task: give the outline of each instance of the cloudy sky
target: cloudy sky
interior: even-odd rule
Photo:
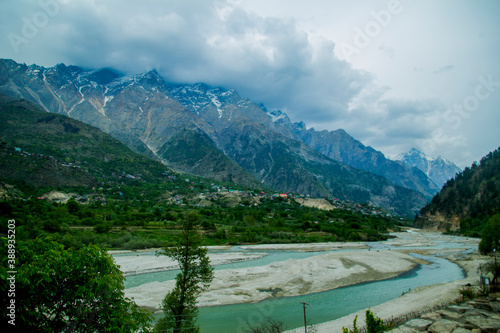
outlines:
[[[415,147],[432,156],[441,155],[464,167],[500,146],[500,1],[484,0],[204,0],[0,0],[0,58],[10,58],[20,62],[50,66],[61,62],[90,68],[111,67],[128,74],[140,73],[155,68],[167,81],[188,83],[201,82],[236,90],[243,96],[264,104],[270,109],[280,109],[288,113],[292,121],[302,121],[318,130],[343,128],[357,139],[391,156]]]

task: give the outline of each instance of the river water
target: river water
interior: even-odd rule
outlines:
[[[286,323],[286,329],[292,329],[298,327],[303,327],[303,308],[301,302],[307,302],[307,318],[312,325],[336,319],[365,308],[372,307],[396,298],[408,291],[420,286],[448,282],[464,278],[466,273],[457,265],[437,255],[430,255],[426,256],[412,253],[414,257],[428,261],[430,265],[419,265],[412,270],[397,277],[381,281],[371,282],[356,285],[308,295],[271,299],[253,304],[241,304],[207,307],[200,308],[198,322],[202,333],[222,333],[247,332],[248,325],[254,326],[268,318]],[[214,269],[227,269],[262,266],[273,262],[286,260],[291,258],[301,259],[328,252],[269,251],[256,251],[270,253],[261,259],[218,266]],[[167,271],[126,277],[125,288],[130,288],[154,281],[163,281],[174,279],[178,271]],[[463,244],[455,242],[453,238],[447,238],[446,241],[438,241],[436,246],[424,248],[446,249],[453,248],[463,248]],[[395,248],[384,242],[367,243],[374,250]],[[239,247],[231,250],[243,251]]]

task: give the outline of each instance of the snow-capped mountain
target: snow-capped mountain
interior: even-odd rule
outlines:
[[[452,162],[440,156],[435,158],[429,156],[414,148],[407,152],[397,155],[394,160],[402,161],[410,166],[418,168],[422,171],[440,188],[446,183],[446,181],[452,178],[462,170]]]
[[[313,128],[308,128],[304,122],[292,123],[286,113],[279,110],[271,111],[265,110],[271,119],[276,130],[286,136],[302,142],[324,155],[330,158],[348,165],[382,176],[397,185],[416,190],[430,198],[438,192],[439,188],[421,170],[412,167],[400,161],[394,161],[387,158],[383,153],[363,144],[351,136],[344,129],[339,129],[332,131],[323,130],[318,132]]]
[[[410,181],[405,181],[400,174],[390,181],[385,177],[363,170],[331,157],[318,149],[310,146],[304,138],[297,134],[297,125],[291,123],[287,115],[280,111],[268,111],[264,106],[242,97],[234,90],[212,87],[202,83],[194,84],[169,84],[155,71],[133,75],[123,75],[111,69],[86,70],[79,67],[60,64],[51,68],[32,65],[19,64],[11,60],[0,60],[0,93],[27,99],[38,104],[47,111],[66,115],[97,127],[121,141],[137,152],[159,159],[174,169],[216,179],[252,185],[262,183],[283,192],[292,192],[317,196],[333,196],[358,202],[368,202],[402,215],[412,215],[427,202],[423,194],[429,195],[426,175],[422,181],[415,177]],[[309,137],[315,130],[307,130]],[[341,145],[341,150],[351,145]]]

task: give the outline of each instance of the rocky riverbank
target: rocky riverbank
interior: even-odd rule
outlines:
[[[429,312],[422,315],[419,318],[413,319],[398,327],[390,331],[393,333],[415,333],[420,332],[443,333],[466,333],[470,332],[479,333],[496,333],[500,331],[500,292],[489,296],[476,299],[471,301],[456,305],[451,305],[443,309]]]

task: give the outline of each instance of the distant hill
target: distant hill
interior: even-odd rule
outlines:
[[[434,196],[431,202],[422,208],[420,214],[422,215],[416,219],[416,227],[432,227],[440,229],[448,228],[458,230],[465,234],[473,234],[478,236],[488,218],[496,214],[500,213],[500,148],[482,158],[479,164],[474,164],[470,167],[466,168],[455,177],[447,181],[440,192]]]
[[[121,142],[98,129],[82,122],[65,116],[45,112],[36,105],[23,99],[0,95],[0,179],[21,182],[34,187],[54,186],[58,187],[65,186],[101,186],[112,183],[119,183],[130,184],[141,182],[159,183],[167,179],[168,170],[163,164],[133,152]]]

